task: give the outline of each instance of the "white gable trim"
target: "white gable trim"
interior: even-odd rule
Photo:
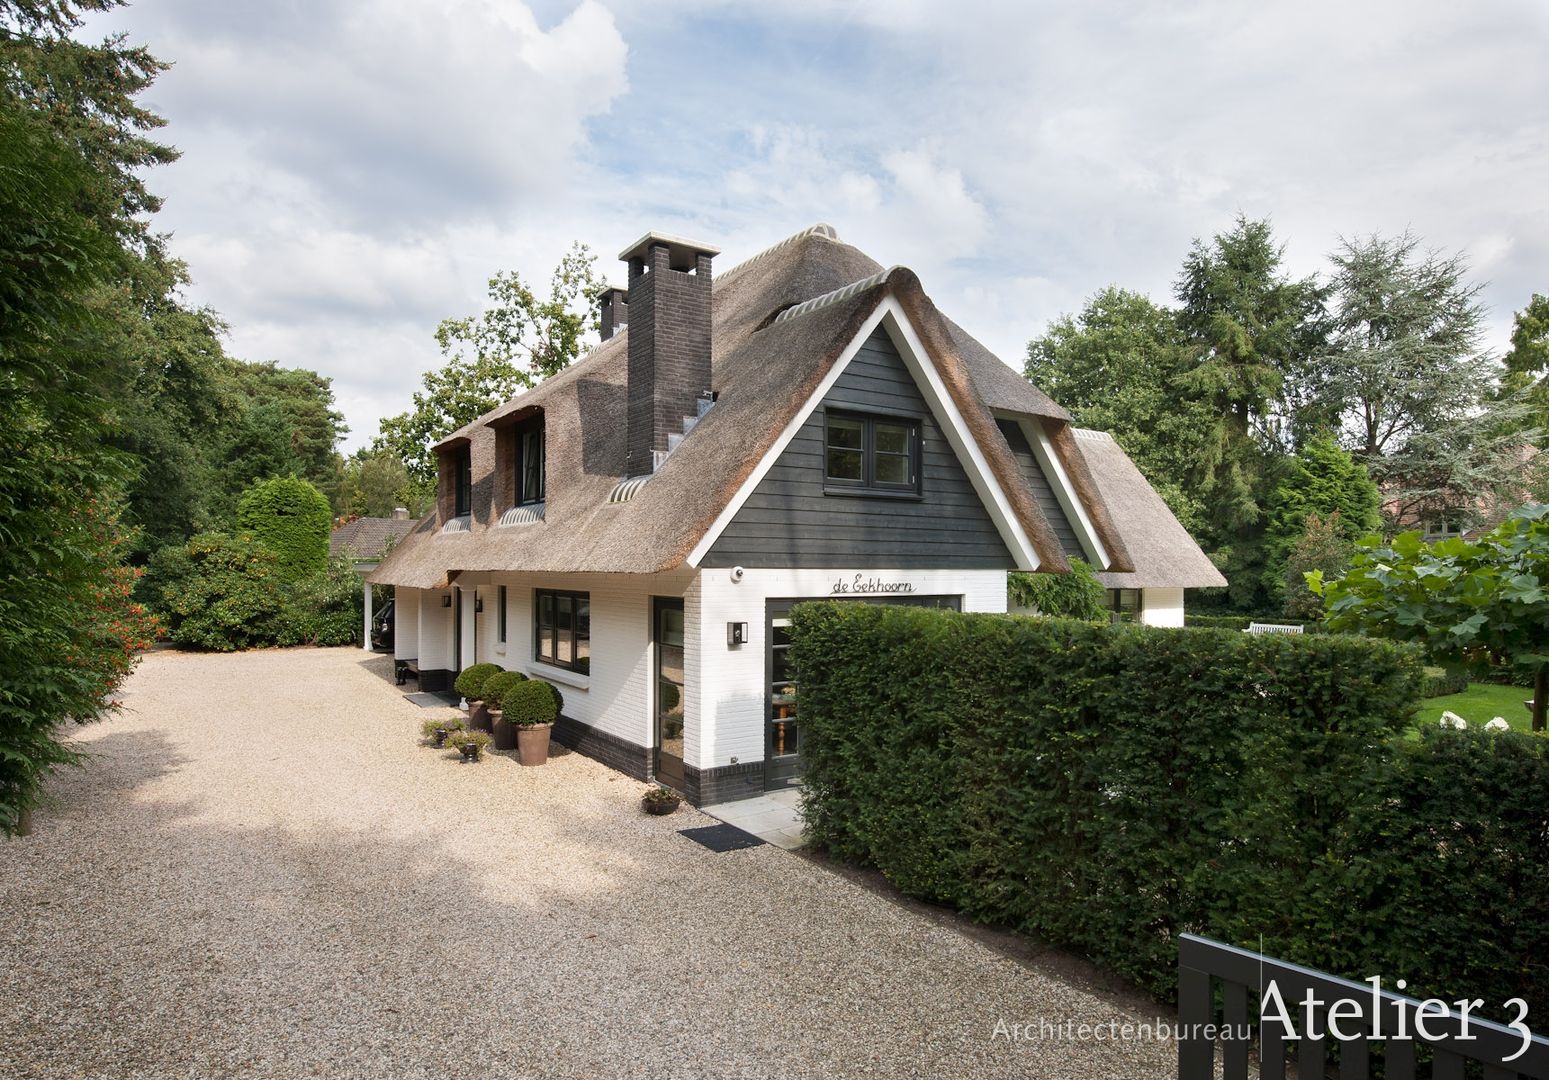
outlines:
[[[1042,423],[1035,419],[1019,415],[997,414],[997,418],[1016,421],[1068,519],[1072,525],[1091,565],[1097,570],[1106,571],[1111,567],[1111,560],[1083,504],[1075,492],[1074,486]]]
[[[883,327],[900,355],[1006,545],[1018,569],[1036,571],[1041,561],[979,446],[899,302],[888,295],[870,315],[813,392],[750,473],[686,559],[687,565],[697,568],[724,531],[878,326]]]

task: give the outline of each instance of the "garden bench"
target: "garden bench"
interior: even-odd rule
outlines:
[[[419,682],[419,671],[416,660],[410,659],[400,659],[395,661],[395,677],[397,685],[404,685],[408,678],[412,677]]]
[[[1299,624],[1280,624],[1251,622],[1244,632],[1251,634],[1303,634],[1303,626]]]

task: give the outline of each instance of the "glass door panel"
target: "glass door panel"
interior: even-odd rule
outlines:
[[[684,779],[684,612],[681,599],[657,598],[654,602],[653,632],[655,660],[655,698],[654,709],[656,776],[658,781],[681,790]]]

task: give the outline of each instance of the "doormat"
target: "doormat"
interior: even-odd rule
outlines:
[[[407,700],[421,707],[458,707],[461,699],[458,695],[450,693],[428,692],[417,692],[404,695]]]
[[[760,846],[767,842],[762,839],[733,825],[723,823],[718,825],[680,830],[680,834],[715,852],[723,852]]]

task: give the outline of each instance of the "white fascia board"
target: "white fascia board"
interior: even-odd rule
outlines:
[[[971,432],[902,307],[894,297],[885,297],[849,342],[823,380],[776,439],[686,559],[686,565],[696,568],[824,398],[878,326],[883,326],[912,375],[1001,536],[1020,570],[1036,570],[1040,564],[1039,557]]]
[[[1057,499],[1075,528],[1082,546],[1093,566],[1105,572],[1112,564],[1095,528],[1041,422],[1024,416],[1013,417],[1019,425],[1045,475],[1050,481]]]

